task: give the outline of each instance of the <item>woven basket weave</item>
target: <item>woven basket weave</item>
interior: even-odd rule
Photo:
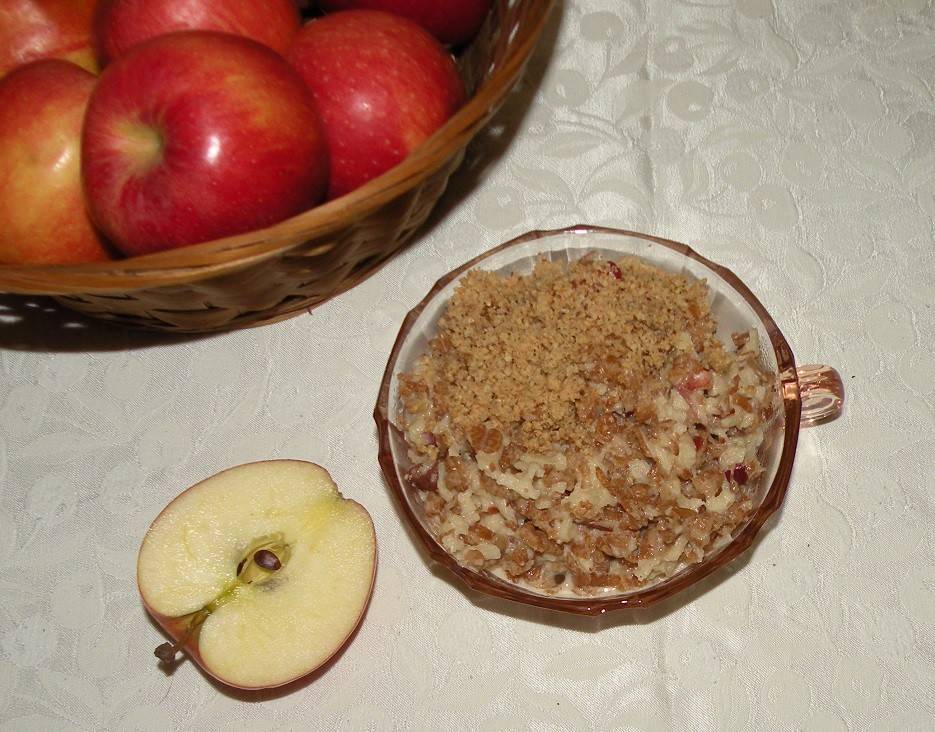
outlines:
[[[276,321],[301,312],[357,285],[402,247],[430,213],[462,159],[469,141],[491,118],[519,78],[541,32],[553,0],[496,0],[486,23],[475,40],[459,59],[459,67],[471,98],[446,124],[398,166],[349,194],[270,227],[237,236],[150,255],[97,264],[62,266],[0,266],[0,293],[51,296],[65,306],[91,316],[141,328],[183,333],[219,331]]]

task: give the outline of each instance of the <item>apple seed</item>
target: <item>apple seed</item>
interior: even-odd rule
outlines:
[[[276,571],[280,569],[282,565],[276,554],[267,549],[260,549],[253,554],[253,559],[256,564],[262,568],[269,571]]]

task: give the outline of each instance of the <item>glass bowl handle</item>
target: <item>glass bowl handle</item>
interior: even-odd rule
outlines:
[[[819,364],[809,364],[796,367],[796,373],[798,378],[801,404],[801,428],[812,427],[832,421],[841,415],[844,405],[844,389],[842,380],[838,372],[830,366]]]

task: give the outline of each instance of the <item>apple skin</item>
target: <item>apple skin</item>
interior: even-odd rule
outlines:
[[[120,56],[130,48],[149,38],[180,30],[210,30],[231,33],[244,36],[266,45],[281,54],[286,53],[301,25],[300,14],[293,0],[155,0],[100,0],[94,18],[94,35],[97,54],[102,65]]]
[[[447,0],[443,3],[439,0],[320,0],[319,5],[324,12],[331,12],[354,9],[381,10],[406,17],[422,26],[444,44],[461,45],[473,39],[483,23],[492,5],[492,0]]]
[[[44,59],[19,66],[0,80],[0,262],[11,264],[70,264],[105,260],[110,258],[88,216],[83,197],[80,170],[80,142],[83,117],[97,79],[94,75],[73,63],[57,59]]]
[[[410,20],[379,11],[349,10],[311,20],[300,29],[288,58],[302,76],[312,93],[323,120],[331,158],[331,170],[328,197],[332,199],[348,193],[396,165],[446,121],[464,103],[465,91],[452,57],[434,37]]]
[[[138,255],[211,240],[268,226],[315,206],[326,192],[328,165],[327,147],[312,97],[293,68],[271,49],[244,37],[208,31],[181,31],[146,40],[109,65],[103,72],[89,103],[84,125],[82,171],[85,193],[93,220],[123,254]]]
[[[91,30],[93,13],[96,0],[0,0],[0,77],[15,67],[31,61],[47,58],[60,58],[71,61],[93,72],[97,72],[97,65],[92,47]]]
[[[137,586],[140,597],[146,611],[173,640],[181,643],[180,648],[187,655],[208,675],[225,685],[248,691],[253,691],[284,686],[313,673],[324,666],[346,646],[356,631],[369,605],[375,584],[377,563],[376,558],[376,534],[368,511],[359,503],[351,499],[340,499],[363,514],[369,523],[371,542],[373,549],[373,562],[366,602],[362,605],[358,616],[351,625],[345,637],[335,644],[333,653],[318,664],[293,677],[272,685],[260,685],[252,686],[234,683],[214,673],[202,657],[198,645],[198,634],[190,635],[188,625],[190,616],[170,617],[155,610],[147,600],[146,594],[142,588],[138,569]],[[185,490],[164,508],[152,523],[150,529],[157,524],[174,502],[186,494],[197,490],[205,483],[214,479],[223,474],[257,465],[278,463],[295,465],[308,464],[303,461],[287,459],[280,459],[236,466],[197,483]],[[325,469],[315,464],[310,464],[316,468]]]

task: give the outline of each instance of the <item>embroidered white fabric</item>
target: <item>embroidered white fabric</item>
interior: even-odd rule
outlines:
[[[0,730],[61,729],[739,730],[924,730],[935,716],[935,478],[935,223],[935,7],[932,0],[677,0],[576,0],[557,7],[521,87],[477,142],[420,239],[368,281],[317,310],[278,324],[211,337],[171,338],[105,328],[65,329],[62,316],[38,308],[29,328],[0,323]],[[802,432],[791,486],[780,518],[744,558],[700,586],[652,610],[588,620],[527,609],[475,595],[424,562],[388,496],[379,468],[372,412],[384,366],[401,319],[440,276],[467,259],[528,229],[602,223],[684,241],[744,279],[780,323],[800,362],[821,361],[839,368],[849,394],[844,416],[831,424]],[[380,548],[375,594],[358,636],[329,669],[303,688],[256,703],[212,684],[188,661],[167,677],[151,652],[164,639],[142,610],[135,586],[135,554],[150,520],[181,489],[227,466],[272,457],[300,457],[325,465],[346,495],[364,503],[373,514]]]

